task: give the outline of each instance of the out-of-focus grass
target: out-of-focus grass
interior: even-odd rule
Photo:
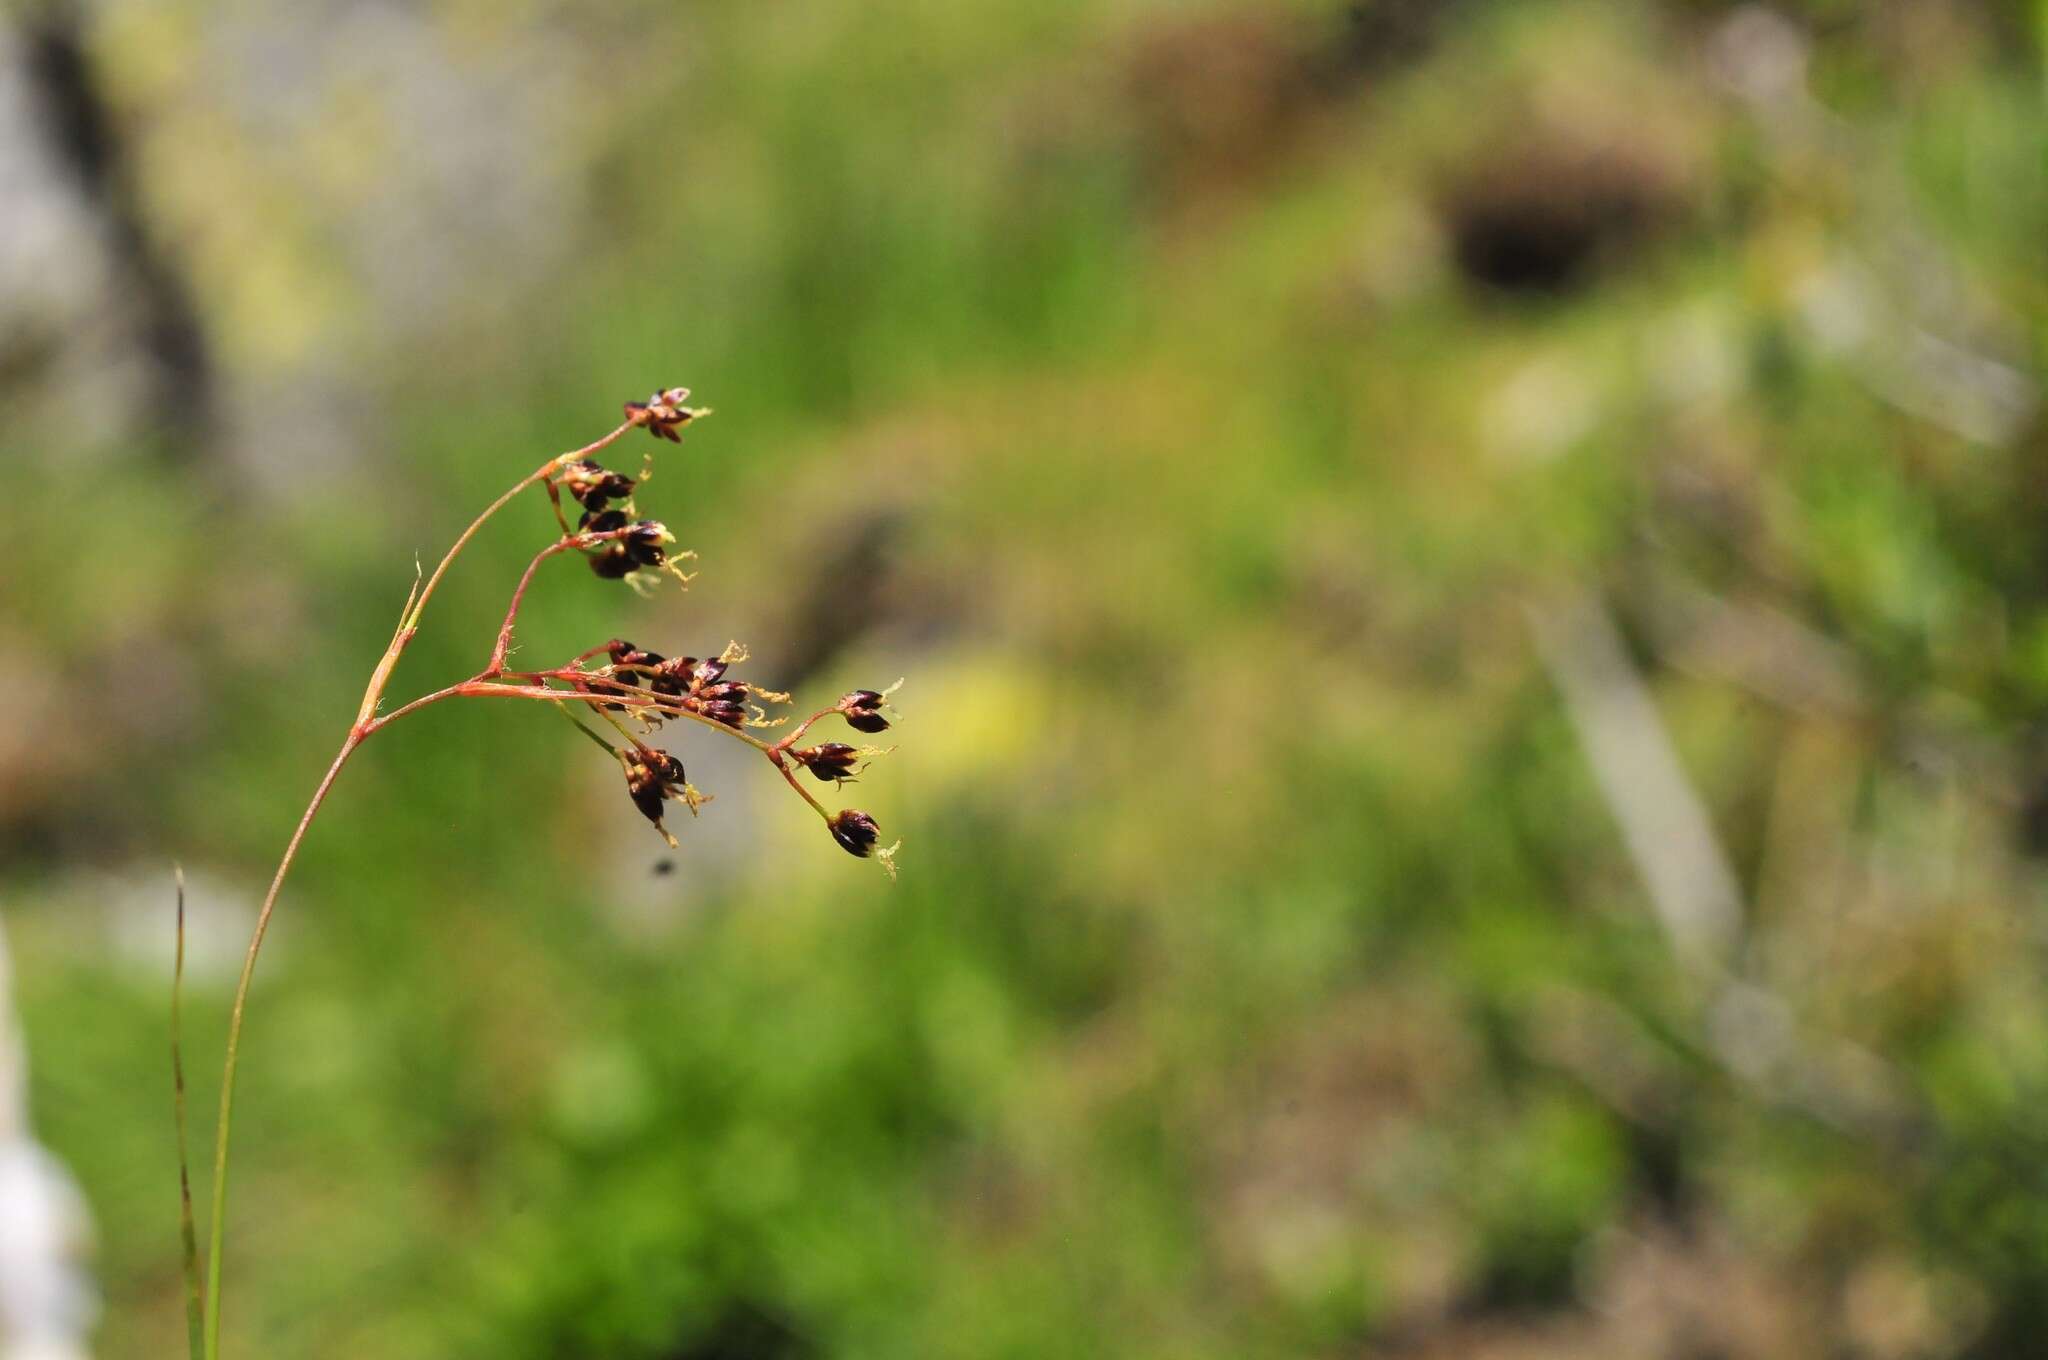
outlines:
[[[245,1063],[226,1324],[235,1353],[301,1356],[1132,1355],[1571,1354],[1595,1344],[1661,1354],[1657,1317],[1690,1318],[1732,1354],[1947,1354],[2034,1334],[2048,1231],[2036,1109],[2048,1037],[2023,806],[2041,777],[2034,713],[2045,685],[2036,421],[2000,445],[1900,411],[1871,340],[1835,344],[1815,310],[1843,286],[1874,328],[1966,320],[2039,353],[2043,148],[2037,57],[1993,50],[2009,11],[1971,11],[1943,62],[1818,5],[1814,81],[1834,110],[1813,143],[1717,91],[1694,58],[1722,9],[1450,7],[1424,52],[1255,112],[1309,77],[1243,55],[1338,52],[1340,16],[1314,5],[1223,18],[1162,7],[894,5],[654,9],[593,173],[586,259],[519,307],[532,324],[390,364],[397,439],[334,498],[271,518],[231,516],[170,476],[105,488],[91,554],[62,522],[28,526],[23,552],[73,567],[5,603],[88,678],[94,638],[137,616],[221,659],[179,682],[190,735],[102,797],[120,843],[258,880],[352,708],[411,570],[499,485],[604,426],[613,400],[683,380],[720,411],[662,459],[644,501],[705,555],[696,589],[643,607],[566,566],[541,582],[523,647],[547,658],[614,634],[699,653],[745,628],[765,679],[804,644],[787,601],[820,590],[866,625],[803,683],[817,695],[908,674],[900,749],[848,794],[906,837],[900,886],[850,864],[800,812],[726,772],[669,877],[623,796],[563,725],[514,705],[450,705],[392,730],[358,757],[305,850],[257,996]],[[1805,1024],[1879,1054],[1912,1112],[1909,1137],[1832,1129],[1726,1067],[1708,1000],[1672,961],[1528,633],[1524,607],[1569,584],[1602,591],[1623,623],[1750,900],[1743,968]],[[80,1174],[102,1229],[106,1355],[161,1353],[179,1326],[163,975],[114,953],[76,879],[26,870],[7,885],[42,1135]],[[1443,205],[1518,136],[1594,145],[1658,205],[1552,294],[1507,297],[1461,279]],[[546,517],[537,501],[506,515],[449,583],[394,692],[464,673]],[[1855,681],[1846,707],[1777,689],[1673,605],[1702,597],[1796,624]],[[881,585],[816,579],[868,515],[896,515]],[[1967,285],[1966,303],[1928,319],[1889,234],[1909,234]],[[196,1110],[206,1111],[225,997],[200,982],[188,1008]]]

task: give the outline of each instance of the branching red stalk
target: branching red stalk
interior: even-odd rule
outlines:
[[[548,558],[570,548],[578,540],[568,535],[561,540],[543,549],[529,562],[514,591],[488,664],[482,675],[495,676],[503,672],[518,614],[526,592],[538,567]],[[591,542],[603,537],[617,537],[619,534],[587,536]]]
[[[814,723],[841,710],[834,708],[826,708],[812,714],[801,721],[798,726],[775,745],[778,750],[786,750],[794,746]]]

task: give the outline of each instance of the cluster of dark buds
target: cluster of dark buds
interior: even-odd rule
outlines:
[[[674,537],[660,521],[639,517],[632,500],[636,490],[648,478],[645,470],[638,478],[608,468],[581,454],[561,464],[545,482],[567,545],[581,551],[598,577],[610,580],[627,580],[639,588],[646,579],[638,574],[644,569],[668,572],[685,584],[690,578],[676,566],[676,559],[695,555],[670,551]],[[675,427],[706,413],[668,405],[662,415],[630,420],[623,430],[640,425],[664,437],[675,438]],[[570,528],[561,506],[564,493],[583,508],[574,529]],[[679,401],[685,389],[674,389],[668,394]],[[651,411],[655,408],[629,404],[629,410]]]
[[[874,819],[858,809],[830,814],[795,781],[794,772],[806,768],[819,782],[844,782],[885,750],[834,742],[800,747],[800,740],[816,722],[838,714],[851,724],[888,721],[880,715],[881,692],[857,691],[809,716],[781,740],[770,742],[754,732],[782,726],[788,718],[770,715],[770,707],[791,704],[791,696],[730,674],[732,668],[748,659],[748,651],[735,641],[714,657],[666,656],[617,638],[583,653],[566,667],[523,675],[544,685],[565,685],[628,739],[628,746],[615,749],[622,760],[632,801],[671,845],[676,843],[664,821],[665,801],[680,798],[694,815],[709,798],[687,783],[681,763],[668,752],[648,745],[643,738],[671,720],[683,719],[724,730],[760,750],[791,787],[824,818],[837,844],[860,857],[877,857],[893,875],[893,848],[878,850]],[[868,828],[864,837],[846,828]]]
[[[489,664],[473,678],[382,717],[375,716],[375,695],[365,700],[362,737],[419,705],[451,697],[506,696],[550,700],[620,761],[632,802],[664,838],[675,843],[663,817],[668,801],[679,800],[694,814],[710,799],[688,784],[680,758],[647,742],[649,736],[673,721],[695,722],[753,746],[823,821],[837,844],[860,857],[879,859],[893,876],[893,846],[882,850],[873,817],[856,810],[829,812],[795,777],[803,769],[823,783],[844,784],[887,750],[835,741],[799,745],[815,723],[836,716],[857,733],[876,734],[891,728],[893,690],[857,689],[803,719],[778,741],[760,734],[789,722],[770,710],[793,703],[790,695],[731,674],[749,655],[736,641],[713,656],[667,656],[618,637],[588,649],[560,667],[518,671],[507,666],[519,608],[538,567],[556,553],[580,552],[601,579],[624,579],[637,586],[658,571],[689,582],[676,563],[695,554],[673,549],[674,537],[661,521],[641,517],[633,501],[650,474],[629,475],[602,465],[594,455],[634,428],[680,443],[679,429],[709,413],[686,405],[688,390],[677,386],[625,405],[625,424],[590,446],[551,461],[516,489],[538,481],[552,503],[561,537],[537,552],[515,590]],[[410,634],[439,571],[412,604],[391,658]],[[578,707],[616,730],[620,744],[574,716]],[[565,498],[581,509],[573,527],[564,512]],[[381,667],[376,693],[389,670]]]
[[[666,799],[680,798],[691,804],[693,810],[703,799],[688,786],[681,762],[666,752],[637,745],[629,752],[621,752],[630,797],[642,814],[660,831],[673,847],[676,843],[663,824],[663,804]]]
[[[829,813],[794,777],[807,769],[818,782],[846,783],[886,750],[831,741],[809,746],[797,744],[816,722],[836,715],[857,733],[879,733],[891,727],[890,690],[856,690],[804,719],[783,739],[774,742],[756,733],[785,724],[769,710],[792,702],[791,696],[729,673],[749,657],[742,645],[732,642],[714,656],[667,656],[618,637],[587,650],[559,668],[513,672],[504,665],[521,597],[538,563],[559,550],[583,552],[598,576],[640,584],[642,570],[665,570],[687,583],[675,561],[695,555],[670,549],[673,537],[661,522],[639,517],[632,500],[649,475],[629,476],[594,461],[595,447],[558,459],[543,476],[563,537],[536,556],[509,609],[491,666],[468,683],[469,692],[512,693],[584,705],[625,739],[619,746],[585,725],[584,731],[619,758],[633,804],[671,845],[677,844],[664,819],[667,801],[681,800],[693,815],[710,799],[687,782],[681,760],[645,740],[669,721],[692,721],[721,731],[757,748],[787,783],[825,822],[837,845],[862,858],[876,858],[894,875],[894,846],[878,850],[879,834],[872,816],[855,809]],[[670,387],[641,403],[626,403],[624,429],[643,428],[660,438],[679,442],[678,429],[708,413],[685,406],[688,389]],[[562,514],[564,495],[582,508],[574,529]]]
[[[664,702],[643,708],[637,715],[652,726],[678,711],[739,731],[749,725],[768,725],[764,711],[750,703],[749,696],[757,692],[768,702],[787,703],[791,696],[725,677],[730,666],[746,659],[746,650],[737,643],[730,644],[718,657],[703,660],[690,656],[667,658],[616,638],[600,649],[610,657],[610,665],[595,673],[571,676],[572,682],[582,686],[643,688]],[[626,705],[614,702],[602,706],[615,713]]]
[[[577,530],[585,545],[585,553],[594,572],[601,578],[611,580],[627,579],[643,568],[668,569],[686,583],[688,579],[673,564],[667,546],[675,540],[662,522],[651,520],[629,520],[625,512],[617,508],[597,512],[586,512]]]

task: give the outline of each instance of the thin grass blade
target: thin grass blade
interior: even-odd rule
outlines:
[[[176,866],[176,941],[171,1009],[171,1053],[173,1074],[176,1135],[181,1200],[180,1219],[183,1270],[187,1294],[186,1305],[189,1350],[192,1360],[203,1360],[204,1308],[191,1184],[186,1089],[182,1058],[182,982],[185,954],[185,885],[182,866]]]

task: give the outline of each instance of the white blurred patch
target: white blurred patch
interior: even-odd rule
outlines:
[[[1839,261],[1813,271],[1796,286],[1792,299],[1805,337],[1817,352],[1846,363],[1871,395],[1898,410],[1971,441],[1991,445],[2008,445],[2028,427],[2040,403],[2036,383],[2011,363],[1936,333],[1918,320],[1910,304],[1893,298],[1873,273],[1848,261]]]
[[[169,985],[175,960],[176,940],[174,883],[168,866],[152,865],[118,871],[78,875],[61,895],[100,911],[105,942],[112,956],[142,975]],[[236,978],[245,955],[261,898],[252,885],[224,879],[204,869],[186,871],[186,982],[189,987],[227,986]],[[290,944],[280,935],[266,942],[266,956],[273,958]],[[290,884],[280,898],[280,911],[289,910]]]
[[[1481,436],[1487,450],[1502,461],[1512,463],[1544,463],[1556,459],[1590,431],[1598,414],[1600,393],[1584,366],[1556,356],[1541,356],[1525,364],[1489,394],[1480,412]]]
[[[82,1264],[92,1238],[84,1199],[61,1164],[32,1140],[28,1122],[26,1052],[14,1020],[10,967],[4,937],[0,935],[0,1360],[84,1360],[87,1334],[97,1316],[98,1298]]]
[[[1805,34],[1788,18],[1762,5],[1745,5],[1727,17],[1714,32],[1707,45],[1708,66],[1718,82],[1742,99],[1765,108],[1782,107],[1805,99],[1810,44]]]
[[[1682,408],[1723,401],[1737,389],[1742,379],[1740,343],[1736,328],[1726,310],[1705,301],[1682,307],[1661,320],[1653,330],[1648,342],[1652,379],[1661,395],[1673,405]]]

